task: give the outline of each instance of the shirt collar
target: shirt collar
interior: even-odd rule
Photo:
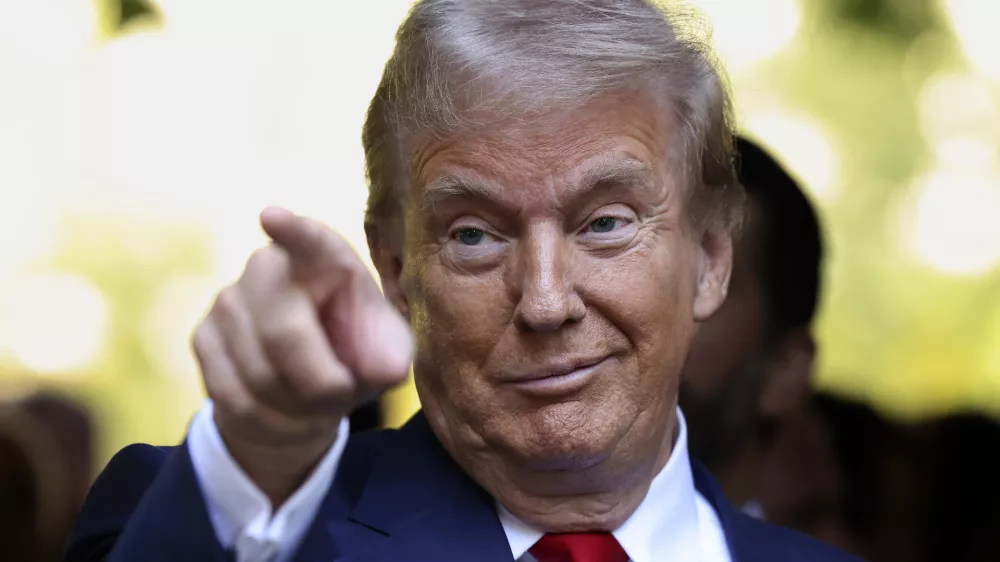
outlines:
[[[674,447],[666,464],[653,480],[646,496],[632,515],[613,534],[633,562],[653,562],[657,560],[699,560],[700,540],[699,536],[697,494],[695,487],[688,453],[686,423],[679,408],[677,414],[679,432]],[[544,534],[521,522],[502,505],[498,505],[498,515],[508,540],[514,559],[518,561]]]

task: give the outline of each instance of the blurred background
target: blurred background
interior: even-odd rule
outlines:
[[[241,0],[0,0],[0,397],[11,403],[47,391],[82,408],[89,431],[69,440],[93,451],[81,461],[94,470],[128,442],[178,443],[204,395],[189,348],[189,334],[219,288],[237,277],[251,251],[265,242],[255,219],[265,205],[278,204],[323,220],[342,232],[367,257],[361,220],[366,196],[360,136],[364,113],[410,1]],[[818,379],[823,390],[870,405],[886,419],[905,424],[965,410],[1000,416],[1000,157],[1000,3],[995,0],[702,0],[691,3],[711,19],[716,46],[731,75],[742,129],[771,149],[802,181],[823,218],[828,249],[818,337],[822,343]],[[411,388],[400,388],[383,401],[384,423],[398,425],[418,407]]]

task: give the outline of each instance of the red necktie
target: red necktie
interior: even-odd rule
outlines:
[[[629,558],[616,539],[609,533],[567,533],[563,534],[546,534],[528,551],[539,562],[628,562]]]

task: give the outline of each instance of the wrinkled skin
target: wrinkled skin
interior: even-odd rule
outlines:
[[[406,202],[404,240],[391,240],[377,224],[368,224],[369,243],[388,298],[409,318],[417,346],[414,368],[417,387],[427,418],[446,449],[493,497],[527,523],[549,532],[614,529],[635,510],[672,449],[679,374],[697,324],[711,316],[726,296],[732,250],[728,229],[722,224],[699,224],[691,216],[690,194],[668,156],[677,137],[665,111],[649,99],[634,97],[605,100],[572,112],[551,115],[527,125],[502,124],[488,130],[415,143],[410,177],[414,180]],[[597,366],[535,384],[521,381],[560,362],[599,359]]]

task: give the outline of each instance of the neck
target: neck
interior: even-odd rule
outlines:
[[[505,508],[520,520],[534,528],[549,533],[612,531],[622,525],[635,511],[646,496],[653,478],[663,469],[671,454],[677,431],[676,419],[672,417],[668,427],[663,427],[650,436],[650,447],[637,447],[635,441],[646,441],[627,437],[605,460],[578,470],[539,471],[530,469],[519,463],[499,461],[496,457],[481,458],[466,468],[480,484]],[[635,450],[653,452],[643,456],[635,456]]]

